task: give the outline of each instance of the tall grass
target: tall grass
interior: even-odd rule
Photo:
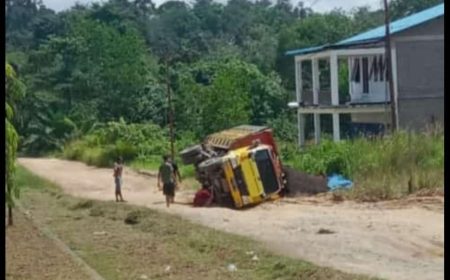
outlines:
[[[351,194],[358,198],[367,200],[392,198],[423,189],[430,189],[443,188],[444,184],[444,133],[440,131],[434,131],[426,133],[410,133],[402,131],[389,137],[373,139],[362,138],[335,143],[330,140],[325,140],[320,144],[300,151],[294,144],[281,143],[281,154],[284,162],[299,170],[313,174],[327,174],[338,173],[353,179],[356,184]]]

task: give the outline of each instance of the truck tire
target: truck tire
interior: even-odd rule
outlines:
[[[231,208],[235,208],[235,205],[233,200],[230,193],[223,193],[219,192],[216,188],[213,187],[213,201],[218,205]]]
[[[213,172],[220,168],[221,167],[223,162],[222,158],[218,157],[214,158],[211,158],[206,160],[202,162],[198,165],[198,169],[207,173],[209,172]]]
[[[196,146],[192,146],[185,149],[180,152],[180,156],[182,160],[183,164],[187,165],[196,163],[198,159],[198,158],[201,154],[202,149],[201,145],[194,145]]]

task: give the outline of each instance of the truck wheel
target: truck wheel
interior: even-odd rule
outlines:
[[[217,189],[213,187],[213,201],[218,205],[231,208],[235,208],[235,205],[230,193],[223,193],[218,191]]]
[[[222,162],[222,158],[210,158],[200,163],[198,167],[200,171],[209,172],[213,172],[222,166],[223,160]]]
[[[184,164],[189,165],[189,164],[193,164],[197,161],[199,156],[201,153],[202,149],[201,145],[194,145],[196,146],[192,146],[185,149],[180,152],[180,156]]]

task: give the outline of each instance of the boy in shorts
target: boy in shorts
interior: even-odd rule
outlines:
[[[124,200],[121,192],[122,182],[122,176],[123,170],[122,159],[123,158],[119,157],[114,164],[114,171],[113,175],[115,182],[115,192],[116,202],[124,202]],[[119,199],[120,197],[120,201]]]

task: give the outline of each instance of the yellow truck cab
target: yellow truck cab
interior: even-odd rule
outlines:
[[[265,200],[277,198],[284,187],[282,168],[270,130],[259,127],[250,127],[254,129],[240,134],[235,132],[240,131],[239,127],[215,135],[207,138],[206,144],[195,149],[190,148],[181,153],[183,159],[189,159],[186,155],[186,151],[190,151],[190,163],[194,157],[198,159],[195,163],[197,179],[203,186],[208,186],[212,192],[216,203],[239,208],[260,203]],[[229,149],[223,149],[224,137],[225,134],[228,141]],[[216,142],[223,145],[219,148],[213,145]],[[197,154],[193,153],[192,150],[197,150]],[[228,135],[234,135],[233,139]]]

